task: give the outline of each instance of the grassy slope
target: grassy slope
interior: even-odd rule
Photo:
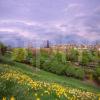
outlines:
[[[4,63],[6,63],[10,65],[14,65],[14,70],[17,69],[15,70],[20,70],[24,73],[28,75],[35,80],[41,80],[47,82],[45,81],[50,82],[54,82],[58,83],[62,85],[69,86],[74,88],[78,88],[84,90],[93,92],[100,93],[100,88],[94,86],[88,83],[83,83],[82,81],[75,79],[67,77],[61,76],[57,76],[59,75],[54,74],[41,70],[38,69],[37,71],[34,67],[19,63],[15,62],[12,62],[12,61],[5,58],[2,58],[2,63],[6,64]]]

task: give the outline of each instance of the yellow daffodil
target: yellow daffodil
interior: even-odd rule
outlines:
[[[11,100],[15,100],[15,98],[13,96],[9,99]]]
[[[2,100],[6,100],[6,97],[3,97]]]
[[[40,100],[40,98],[38,98],[35,100]]]

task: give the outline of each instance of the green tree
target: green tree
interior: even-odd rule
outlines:
[[[82,54],[82,57],[81,64],[84,65],[88,66],[90,63],[91,62],[93,61],[93,56],[91,52],[91,51],[84,50]]]
[[[66,56],[67,60],[75,62],[79,61],[78,60],[78,56],[79,54],[77,50],[73,49],[72,48],[69,52],[69,54],[68,52]]]
[[[100,84],[100,66],[97,66],[94,71],[94,77],[96,81]]]
[[[27,54],[25,62],[29,64],[32,64],[33,56],[33,54],[31,50],[29,48],[27,51]]]
[[[99,60],[98,51],[96,50],[87,50],[89,51],[84,50],[82,54],[82,58],[81,63],[83,65],[94,67],[98,65],[96,64],[99,64]]]
[[[14,48],[12,52],[12,58],[13,60],[21,62],[25,61],[26,57],[27,57],[27,53],[26,49],[22,48]]]
[[[5,46],[1,41],[0,43],[0,55],[4,55],[5,54],[7,50],[7,46]]]

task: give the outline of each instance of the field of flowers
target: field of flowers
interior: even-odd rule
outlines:
[[[56,83],[49,83],[42,81],[37,81],[27,75],[19,70],[12,68],[12,66],[5,64],[0,64],[0,100],[100,100],[100,94],[93,93],[91,92],[85,91],[78,89],[69,87],[65,87],[60,85]]]

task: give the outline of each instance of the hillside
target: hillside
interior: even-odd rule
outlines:
[[[100,88],[94,86],[87,83],[83,83],[82,81],[75,79],[62,76],[60,76],[44,71],[35,68],[27,65],[15,62],[12,62],[12,61],[5,58],[4,57],[1,61],[2,61],[0,65],[0,99],[3,98],[7,97],[8,98],[13,98],[12,100],[15,98],[15,100],[57,100],[67,100],[65,99],[72,100],[83,100],[81,99],[88,100],[98,100],[99,95],[98,95],[100,92]],[[5,100],[4,98],[3,100]]]

